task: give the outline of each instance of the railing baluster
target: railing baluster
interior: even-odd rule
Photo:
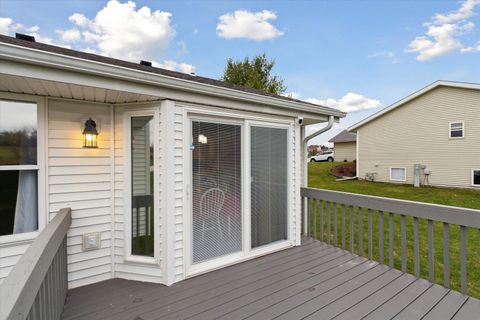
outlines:
[[[338,231],[337,214],[337,209],[338,205],[337,203],[333,203],[334,217],[334,226],[333,230],[334,242],[334,246],[338,246],[338,240],[337,242],[338,236]]]
[[[393,268],[394,266],[394,215],[391,211],[389,214],[389,266]]]
[[[444,222],[443,225],[443,246],[444,278],[444,287],[449,288],[450,288],[450,235],[449,224]]]
[[[359,256],[363,256],[363,208],[359,207],[358,208],[358,244]]]
[[[464,226],[460,226],[460,250],[461,282],[461,291],[463,294],[467,294],[467,267],[466,246],[466,227]]]
[[[316,220],[318,205],[319,201],[314,199],[313,210],[313,239],[315,240],[317,239],[316,226]]]
[[[327,218],[326,216],[327,222],[327,244],[330,244],[330,216],[331,206],[330,202],[327,201],[326,204],[326,210]]]
[[[301,216],[303,221],[301,221],[302,225],[301,224],[302,234],[305,235],[307,234],[306,231],[307,220],[306,215],[306,201],[307,197],[301,197]]]
[[[383,211],[379,211],[378,213],[379,229],[379,261],[382,265],[384,262],[384,215]]]
[[[320,224],[320,241],[324,242],[324,227],[323,220],[324,212],[323,210],[324,206],[324,202],[325,201],[321,200],[320,205],[320,216],[319,220]]]
[[[310,213],[311,210],[310,209],[311,199],[309,198],[307,198],[306,204],[306,208],[307,216],[306,214],[307,219],[306,234],[308,236],[310,236],[311,227],[310,224],[311,224],[310,219],[311,218]]]
[[[370,209],[368,209],[368,250],[368,257],[371,261],[372,260],[373,254],[373,248],[372,229],[372,210]]]
[[[349,206],[350,220],[350,250],[353,254],[354,250],[354,210],[353,206]]]
[[[345,204],[342,204],[342,249],[345,249],[346,243],[346,234],[345,230],[346,226],[346,219],[345,214],[346,208]]]
[[[428,222],[428,254],[429,274],[429,281],[433,283],[434,283],[435,279],[434,272],[434,226],[433,221],[429,219]]]
[[[402,272],[406,272],[407,261],[406,252],[406,219],[405,215],[401,215],[401,253],[402,261],[401,266]]]
[[[419,277],[420,275],[420,263],[419,244],[419,236],[418,232],[419,232],[418,218],[414,216],[414,272],[415,276]]]

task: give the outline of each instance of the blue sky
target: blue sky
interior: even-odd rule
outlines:
[[[332,132],[323,135],[312,142],[324,143],[335,133],[438,79],[471,82],[480,82],[480,17],[480,0],[448,1],[134,1],[129,4],[125,1],[36,1],[0,0],[0,32],[11,34],[15,32],[33,33],[41,40],[125,59],[136,60],[140,58],[153,61],[161,66],[214,78],[220,77],[227,58],[237,59],[263,53],[276,61],[275,73],[284,79],[290,93],[301,99],[308,99],[352,112]]]

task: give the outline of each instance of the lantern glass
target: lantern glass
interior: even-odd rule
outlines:
[[[82,133],[83,135],[83,147],[86,148],[98,148],[98,143],[97,145],[98,137],[98,132],[96,128],[96,123],[90,117],[85,123],[85,127]]]

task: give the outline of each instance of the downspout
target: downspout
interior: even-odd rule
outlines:
[[[303,138],[301,160],[303,164],[302,169],[303,167],[302,178],[302,182],[301,187],[308,187],[308,172],[307,153],[306,155],[308,141],[317,136],[331,129],[334,123],[334,116],[330,114],[328,122],[326,126],[307,136]],[[304,226],[303,226],[305,233],[307,229],[307,215],[306,217],[307,212],[306,203],[304,203],[305,208],[302,208],[304,213],[303,222]],[[305,125],[303,128],[303,134],[305,134]]]

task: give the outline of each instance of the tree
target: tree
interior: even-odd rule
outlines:
[[[271,72],[275,64],[274,60],[269,61],[266,56],[266,54],[256,56],[250,60],[248,56],[242,61],[238,60],[234,61],[230,57],[227,61],[223,76],[221,78],[222,81],[247,87],[274,94],[281,94],[285,92],[287,88],[284,84],[282,79],[277,76],[272,76]]]

